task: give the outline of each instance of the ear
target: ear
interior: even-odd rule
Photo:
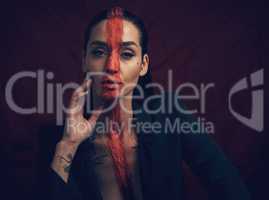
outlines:
[[[144,54],[142,60],[141,66],[141,70],[139,74],[141,76],[143,76],[147,73],[149,64],[149,58],[148,54]]]

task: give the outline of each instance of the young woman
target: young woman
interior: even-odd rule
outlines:
[[[208,189],[209,196],[213,199],[233,200],[249,200],[248,194],[235,169],[225,157],[216,144],[211,141],[209,137],[204,134],[181,134],[175,130],[164,130],[164,126],[168,119],[172,121],[179,118],[187,122],[191,122],[191,118],[173,109],[172,113],[159,112],[154,114],[150,113],[150,109],[155,110],[161,106],[167,107],[161,101],[167,98],[167,94],[162,98],[151,101],[150,106],[144,106],[150,96],[154,94],[150,88],[145,86],[151,82],[148,54],[147,50],[148,40],[146,31],[142,21],[136,16],[127,11],[120,8],[112,8],[97,15],[89,25],[85,33],[85,40],[83,62],[83,70],[90,75],[72,95],[63,136],[57,144],[49,175],[50,199],[110,200],[182,199],[182,171],[181,164],[183,160],[187,163],[200,178]],[[158,133],[153,129],[137,128],[138,124],[153,124],[153,122],[163,125]],[[88,117],[84,99],[89,96],[92,111]],[[100,124],[105,124],[107,129],[97,129]]]

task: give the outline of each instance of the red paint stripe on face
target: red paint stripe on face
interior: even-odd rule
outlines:
[[[120,49],[122,40],[123,30],[123,25],[122,10],[119,8],[113,8],[109,14],[106,25],[106,41],[111,51],[106,63],[105,68],[107,73],[116,81],[122,82],[120,75]],[[110,150],[114,166],[116,178],[119,186],[125,199],[133,199],[132,190],[130,186],[131,185],[130,176],[130,172],[125,153],[123,142],[123,134],[119,130],[115,130],[111,125],[108,135],[108,139],[107,146]],[[121,127],[120,118],[120,105],[117,105],[112,111],[110,118],[111,124],[116,123]],[[108,92],[107,91],[105,95],[112,96],[116,94],[112,91]]]
[[[117,81],[121,81],[120,74],[120,46],[122,41],[123,29],[123,25],[122,10],[119,8],[116,8],[112,9],[107,20],[106,27],[106,41],[110,49],[111,50],[110,55],[107,61],[106,66],[107,69],[114,72],[115,73],[113,78],[117,80]]]

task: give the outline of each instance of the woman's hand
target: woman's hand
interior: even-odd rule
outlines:
[[[62,141],[73,145],[77,145],[77,146],[86,139],[92,135],[96,122],[98,119],[102,111],[102,108],[98,108],[100,109],[94,111],[89,119],[86,119],[83,115],[83,110],[85,102],[85,97],[87,94],[89,90],[91,84],[91,80],[86,79],[82,84],[82,85],[75,90],[72,95],[70,100],[70,104],[67,111],[67,115],[66,119],[64,135],[63,136]]]
[[[66,120],[65,129],[62,140],[56,145],[56,149],[53,160],[51,164],[51,168],[66,182],[68,181],[70,168],[78,147],[83,141],[92,135],[95,124],[100,115],[102,111],[102,108],[95,110],[89,119],[86,119],[83,115],[83,109],[85,101],[85,96],[88,92],[91,84],[91,80],[85,80],[80,87],[79,87],[73,92],[68,109],[67,114]]]

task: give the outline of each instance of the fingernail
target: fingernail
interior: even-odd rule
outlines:
[[[84,79],[89,80],[91,80],[92,79],[90,75],[90,73],[86,73],[86,78]]]

